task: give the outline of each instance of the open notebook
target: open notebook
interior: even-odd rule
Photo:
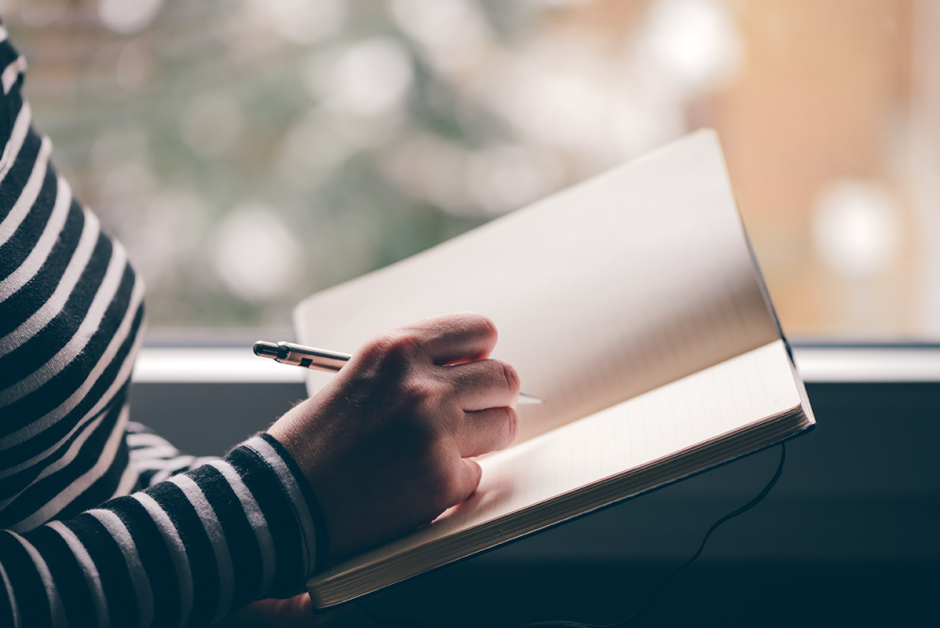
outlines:
[[[702,130],[644,157],[474,230],[416,256],[311,297],[296,308],[295,323],[300,343],[351,352],[377,330],[430,315],[470,309],[492,317],[501,335],[493,355],[516,366],[525,391],[547,401],[542,405],[519,405],[520,435],[513,447],[480,459],[484,478],[472,498],[413,534],[331,567],[308,580],[308,589],[318,608],[340,603],[457,559],[751,452],[810,428],[815,423],[802,384],[792,364],[750,252],[714,132]],[[311,372],[307,387],[313,395],[330,376]]]

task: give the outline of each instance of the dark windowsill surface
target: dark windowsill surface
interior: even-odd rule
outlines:
[[[638,625],[682,624],[765,625],[871,625],[920,621],[933,613],[933,595],[940,583],[940,456],[940,347],[796,344],[794,348],[819,425],[812,433],[788,443],[787,465],[777,486],[757,508],[723,525],[712,537],[697,564],[670,582]],[[780,453],[776,447],[428,574],[369,597],[364,604],[383,617],[424,621],[436,626],[517,626],[547,618],[610,623],[632,612],[666,573],[692,554],[711,523],[754,497],[773,474]],[[169,376],[139,378],[132,386],[132,419],[146,423],[192,454],[220,454],[255,431],[261,430],[306,395],[298,369],[269,364],[278,372],[267,381],[253,381],[245,372],[228,382],[212,375],[174,382]],[[337,616],[331,626],[375,626],[355,607]],[[238,619],[227,622],[229,626],[256,625]]]

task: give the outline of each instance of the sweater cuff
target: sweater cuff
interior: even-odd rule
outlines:
[[[229,458],[240,449],[247,449],[259,458],[276,477],[291,507],[293,518],[300,533],[299,537],[301,544],[299,554],[305,559],[303,564],[304,580],[326,564],[329,544],[325,520],[317,498],[309,482],[292,456],[277,439],[266,433],[259,433],[231,452]]]

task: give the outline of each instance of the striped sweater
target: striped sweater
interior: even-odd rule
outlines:
[[[97,218],[73,197],[68,184],[51,166],[51,141],[32,130],[30,109],[21,92],[26,64],[7,40],[7,32],[0,26],[0,285],[0,626],[203,626],[256,599],[296,595],[315,565],[317,538],[311,513],[315,503],[310,487],[291,457],[276,440],[266,434],[253,437],[220,460],[182,456],[164,440],[128,420],[127,391],[144,324],[143,284],[129,264],[124,249],[101,231]]]

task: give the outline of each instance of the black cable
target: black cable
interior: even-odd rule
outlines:
[[[743,506],[724,516],[713,524],[706,533],[698,549],[692,557],[674,570],[662,580],[655,591],[639,609],[622,621],[612,624],[587,624],[578,622],[553,620],[528,624],[521,628],[618,628],[626,625],[634,620],[650,607],[652,603],[670,579],[689,566],[701,555],[710,536],[721,524],[751,509],[764,499],[780,478],[783,470],[786,457],[785,443],[780,443],[781,455],[776,472],[768,483],[758,495]]]
[[[611,624],[589,624],[565,620],[551,620],[527,624],[520,628],[618,628],[624,626],[633,621],[648,609],[670,579],[678,573],[691,565],[702,553],[708,540],[712,534],[721,524],[750,510],[764,499],[778,481],[782,473],[786,457],[785,443],[780,443],[781,456],[775,473],[768,483],[758,495],[741,507],[727,514],[714,523],[706,533],[698,549],[692,557],[675,569],[663,579],[653,593],[640,608],[624,620]],[[365,607],[361,602],[357,600],[356,606],[366,614],[371,620],[380,625],[407,628],[435,628],[432,624],[411,620],[400,620],[392,621],[379,618]]]

